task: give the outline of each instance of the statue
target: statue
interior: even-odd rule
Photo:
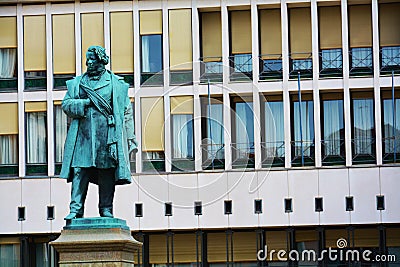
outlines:
[[[65,178],[72,183],[70,207],[70,213],[64,218],[67,220],[84,217],[84,205],[87,193],[89,182],[97,184],[99,188],[99,202],[98,206],[100,216],[113,218],[113,204],[115,185],[131,183],[129,154],[137,151],[137,145],[134,133],[134,126],[132,109],[128,93],[129,86],[111,71],[104,69],[110,59],[106,54],[105,49],[99,46],[92,46],[87,49],[86,58],[87,72],[66,82],[67,86],[67,92],[62,102],[62,110],[73,119],[69,128],[64,148],[64,155],[60,177]]]

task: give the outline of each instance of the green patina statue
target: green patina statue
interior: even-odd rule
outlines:
[[[62,109],[72,120],[67,136],[64,148],[64,155],[60,177],[68,179],[68,182],[72,182],[70,212],[65,218],[67,220],[84,217],[84,205],[87,193],[89,182],[99,185],[99,212],[101,217],[113,217],[113,204],[115,185],[131,183],[129,154],[137,151],[137,145],[134,133],[134,126],[132,109],[128,93],[129,86],[112,72],[105,69],[105,65],[109,63],[109,58],[106,54],[105,49],[99,46],[90,46],[86,54],[87,73],[66,82],[68,90],[62,102]]]

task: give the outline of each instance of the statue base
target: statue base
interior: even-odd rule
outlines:
[[[76,267],[80,266],[91,267],[100,267],[104,266],[115,267],[134,267],[134,258],[137,254],[136,251],[140,248],[142,244],[134,239],[131,235],[129,228],[126,224],[126,221],[116,218],[84,218],[68,220],[66,225],[61,232],[60,238],[50,243],[55,248],[59,254],[59,267]]]

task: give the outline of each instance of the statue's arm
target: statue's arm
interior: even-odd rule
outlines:
[[[133,112],[131,104],[129,97],[127,97],[126,100],[124,115],[125,128],[130,152],[135,151],[136,153],[137,149],[137,142],[136,137],[134,133],[134,125]]]
[[[89,105],[90,105],[90,99],[84,99],[74,98],[72,95],[72,90],[74,89],[69,86],[68,85],[68,90],[62,102],[62,108],[63,110],[67,115],[68,116],[72,118],[81,118],[85,117],[85,107]]]

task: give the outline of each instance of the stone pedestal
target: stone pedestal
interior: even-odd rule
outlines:
[[[130,231],[124,220],[113,218],[83,218],[81,219],[75,219],[68,221],[61,233],[60,238],[50,243],[59,253],[59,261],[60,267],[134,267],[134,257],[138,254],[134,252],[140,248],[142,244],[134,239],[131,235]]]

